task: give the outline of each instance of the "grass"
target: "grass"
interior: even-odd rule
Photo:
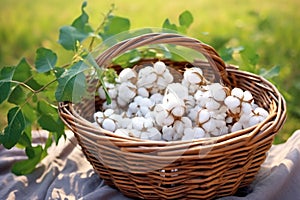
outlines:
[[[297,10],[300,6],[300,2],[296,0],[288,0],[284,2],[278,0],[268,1],[250,0],[246,1],[232,0],[227,0],[225,4],[224,0],[206,1],[202,0],[176,1],[169,0],[163,1],[156,0],[148,1],[143,0],[134,2],[129,0],[100,1],[92,0],[88,2],[87,12],[90,16],[91,23],[96,27],[113,2],[116,6],[115,14],[131,19],[131,28],[160,27],[167,17],[174,23],[178,23],[178,15],[185,10],[190,10],[194,17],[194,22],[186,35],[198,38],[219,50],[223,47],[229,47],[245,46],[256,50],[260,57],[258,67],[269,68],[278,64],[281,68],[280,76],[272,80],[284,95],[289,109],[287,122],[282,131],[278,135],[275,142],[279,143],[285,141],[293,131],[299,128],[300,110],[297,99],[300,98],[299,64],[300,50],[300,42],[298,35],[300,24],[300,14]],[[42,46],[67,55],[58,62],[63,63],[68,60],[71,54],[62,50],[57,42],[58,38],[58,30],[61,26],[70,24],[80,13],[81,0],[65,1],[54,0],[50,1],[26,0],[1,0],[0,15],[0,66],[16,65],[21,57],[26,57],[31,64],[34,59],[36,48]],[[231,61],[235,64],[240,65],[242,69],[247,70],[242,61]],[[2,104],[0,110],[6,110],[10,105]],[[0,119],[5,119],[4,115],[0,113]]]

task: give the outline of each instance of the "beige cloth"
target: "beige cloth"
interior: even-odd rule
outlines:
[[[25,158],[24,151],[14,148],[10,150],[6,150],[0,145],[0,199],[15,199],[19,200],[38,199],[86,199],[91,200],[95,199],[106,200],[125,200],[130,198],[125,197],[116,190],[106,185],[94,172],[91,166],[84,157],[74,138],[67,140],[61,140],[58,146],[53,146],[49,152],[49,156],[45,158],[40,166],[32,174],[25,176],[15,176],[10,172],[10,168],[13,163],[17,161]],[[219,200],[295,200],[300,199],[300,129],[292,135],[286,143],[278,145],[274,145],[271,149],[266,160],[252,185],[242,191],[244,197],[233,196],[220,198]],[[37,132],[36,142],[41,141],[44,133]],[[67,133],[68,137],[73,133]]]

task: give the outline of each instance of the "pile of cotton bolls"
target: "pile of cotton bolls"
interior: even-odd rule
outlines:
[[[218,83],[211,83],[205,79],[201,69],[196,67],[186,69],[181,80],[176,82],[168,67],[163,62],[159,61],[150,66],[144,67],[138,70],[126,68],[121,71],[117,79],[115,84],[106,83],[105,85],[112,100],[111,104],[103,103],[102,110],[94,114],[95,125],[119,135],[151,140],[163,140],[168,141],[197,139],[201,138],[218,136],[243,129],[257,124],[263,121],[269,114],[266,110],[256,105],[250,92],[237,88],[230,89]],[[100,98],[105,99],[105,93],[102,87],[99,87],[99,94]]]

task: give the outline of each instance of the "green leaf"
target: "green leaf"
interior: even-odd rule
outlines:
[[[175,24],[171,24],[169,20],[170,19],[166,19],[164,22],[162,27],[165,29],[176,31],[177,31],[177,26]]]
[[[54,137],[56,142],[58,143],[58,141],[63,134],[64,136],[64,125],[59,116],[58,117],[58,112],[56,108],[52,105],[43,100],[42,100],[38,102],[38,106],[37,107],[40,114],[40,118],[38,120],[39,125],[44,129],[54,133]]]
[[[36,53],[35,66],[38,72],[41,73],[47,72],[53,70],[57,61],[57,55],[52,50],[41,47],[42,48],[37,49]]]
[[[280,66],[277,65],[271,68],[272,69],[267,70],[264,68],[261,69],[259,74],[263,77],[267,79],[270,79],[279,75],[280,71]]]
[[[185,11],[184,12],[180,14],[179,18],[179,22],[180,26],[183,26],[188,28],[193,22],[193,17],[190,11],[187,10]]]
[[[41,85],[36,82],[33,78],[32,70],[31,66],[27,63],[26,59],[23,58],[16,67],[14,74],[12,78],[12,80],[13,80],[25,83],[26,84],[30,87],[35,90],[37,90],[42,87],[41,86]]]
[[[3,67],[0,72],[0,104],[6,100],[8,98],[11,91],[11,85],[12,85],[10,81],[11,81],[14,74],[16,68],[14,67]]]
[[[7,81],[11,81],[13,76],[15,72],[16,67],[3,67],[0,72],[0,80],[1,82],[4,81],[2,82]]]
[[[87,5],[87,2],[83,2],[82,7],[81,6],[82,13],[79,17],[74,20],[71,26],[75,27],[79,32],[85,33],[87,34],[93,32],[93,30],[89,24],[88,23],[89,17],[87,13],[86,13],[84,9]]]
[[[21,135],[23,132],[25,128],[25,119],[20,108],[17,106],[18,107],[11,108],[8,113],[7,116],[8,125],[7,126],[4,130],[4,134],[0,134],[0,141],[4,146],[5,148],[9,149],[16,145],[19,140]]]
[[[114,36],[122,32],[127,31],[130,29],[130,23],[129,19],[117,16],[110,15],[108,18],[108,19],[104,26],[103,31],[100,35],[101,36],[103,40],[105,40],[110,37],[113,36]]]
[[[55,132],[57,129],[57,124],[54,118],[52,117],[54,116],[48,115],[42,115],[38,120],[39,125],[44,129],[49,131],[51,132]]]
[[[27,122],[28,121],[29,123],[33,123],[35,122],[37,118],[36,111],[36,107],[33,106],[27,103],[28,104],[23,105],[22,108],[22,112]]]
[[[76,43],[77,41],[81,42],[82,41],[88,37],[88,34],[81,32],[74,27],[72,26],[64,26],[60,28],[59,36],[59,40],[58,43],[62,45],[66,50],[75,50],[76,48]]]
[[[1,80],[0,85],[0,104],[5,101],[8,97],[11,91],[11,83],[9,82],[2,82]]]
[[[90,68],[82,61],[80,61],[72,66],[69,70],[65,71],[58,79],[58,86],[55,95],[57,101],[64,101],[79,102],[87,93],[87,87],[86,78],[83,72]]]
[[[66,50],[76,50],[76,42],[78,41],[80,42],[87,38],[89,35],[93,33],[93,31],[91,27],[88,23],[89,18],[87,14],[84,9],[87,5],[87,2],[83,2],[82,7],[81,6],[82,13],[79,17],[74,20],[71,26],[64,26],[60,28],[59,39],[58,43],[62,45]]]
[[[19,85],[15,87],[12,91],[10,95],[9,94],[8,102],[13,104],[18,105],[23,104],[21,103],[25,102],[26,98],[26,94],[23,90],[20,85]]]
[[[31,68],[29,64],[27,62],[25,58],[23,58],[18,64],[16,67],[14,75],[13,74],[12,80],[18,81],[20,82],[24,82],[28,80],[32,75]]]
[[[55,136],[56,136],[55,139],[57,145],[59,139],[63,134],[64,136],[64,127],[63,123],[61,123],[60,119],[56,119],[55,117],[51,115],[43,114],[43,116],[42,114],[38,120],[39,125],[45,130],[49,131],[50,132],[56,133]]]
[[[12,166],[12,172],[16,175],[21,175],[30,174],[35,168],[38,163],[42,160],[43,148],[39,145],[40,146],[32,147],[27,147],[26,149],[26,153],[28,157],[28,160],[25,160],[17,162]]]
[[[45,114],[52,115],[58,117],[58,112],[56,108],[54,106],[43,100],[41,100],[40,102],[39,100],[37,107],[40,114]]]
[[[24,132],[21,136],[18,142],[18,144],[23,146],[24,147],[30,147],[32,146],[31,133],[31,126],[27,126]]]

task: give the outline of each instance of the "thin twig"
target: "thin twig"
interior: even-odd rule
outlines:
[[[101,24],[98,26],[94,33],[96,35],[100,32],[101,28],[102,30],[104,26],[108,19],[108,18],[115,9],[115,5],[113,4],[111,4],[111,8],[110,9],[106,14],[106,16],[105,14]],[[95,40],[96,37],[94,37],[96,36],[92,37],[89,47],[89,48],[90,53],[93,49],[93,44]]]

